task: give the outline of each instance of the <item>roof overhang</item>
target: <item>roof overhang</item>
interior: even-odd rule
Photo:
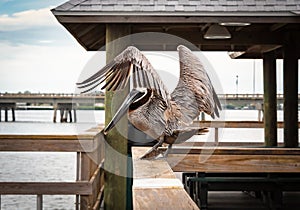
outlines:
[[[278,58],[282,58],[282,46],[286,43],[286,33],[296,33],[300,36],[300,16],[295,13],[289,12],[272,12],[264,13],[260,12],[256,13],[238,12],[234,13],[218,12],[189,13],[185,12],[170,13],[136,12],[116,12],[72,11],[59,11],[55,10],[51,10],[57,19],[75,38],[86,50],[105,50],[106,24],[126,24],[130,25],[132,33],[151,32],[162,32],[178,36],[192,43],[202,50],[207,51],[221,51],[240,52],[231,54],[231,58],[261,58],[263,53],[276,49],[276,54]],[[227,27],[233,38],[226,40],[207,40],[203,38],[204,33],[211,24],[216,23],[221,23],[224,22],[244,22],[251,23],[251,26],[239,27]],[[155,43],[147,43],[147,40],[140,40],[134,44],[144,50],[176,50],[177,44],[163,39]]]

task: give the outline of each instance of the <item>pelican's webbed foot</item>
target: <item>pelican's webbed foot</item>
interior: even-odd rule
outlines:
[[[162,154],[162,152],[158,150],[158,146],[159,148],[162,144],[164,140],[162,137],[157,144],[156,144],[142,156],[141,155],[140,159],[152,159],[161,154]]]

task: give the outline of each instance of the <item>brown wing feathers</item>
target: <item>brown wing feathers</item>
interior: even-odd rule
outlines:
[[[168,94],[167,90],[160,78],[150,63],[147,59],[137,48],[130,46],[115,58],[115,59],[89,78],[77,84],[78,88],[85,89],[82,93],[86,93],[95,88],[100,84],[105,82],[101,89],[105,88],[109,91],[113,91],[123,89],[126,85],[130,76],[132,75],[133,85],[134,88],[141,87],[156,89],[160,95],[162,95],[165,100]]]
[[[192,121],[198,116],[201,111],[205,112],[213,117],[219,116],[219,110],[221,110],[221,105],[218,99],[217,95],[207,74],[199,59],[187,48],[183,46],[178,47],[180,62],[180,81],[171,95],[171,98],[181,107],[184,121]],[[102,89],[106,88],[107,90],[112,91],[123,89],[126,85],[130,76],[132,76],[133,84],[134,88],[142,87],[154,89],[168,103],[170,96],[165,86],[159,76],[145,56],[135,47],[130,46],[120,54],[111,62],[89,78],[77,84],[79,88],[85,89],[83,93],[90,91],[102,83],[106,82]]]

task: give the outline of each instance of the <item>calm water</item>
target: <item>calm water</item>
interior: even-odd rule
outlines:
[[[25,152],[0,152],[0,181],[75,181],[75,167],[76,153],[65,153],[37,152],[33,153]],[[100,123],[104,122],[104,111],[77,111],[78,123],[52,123],[52,117],[53,111],[17,111],[16,116],[17,122],[0,122],[0,134],[78,134]],[[222,129],[220,136],[220,141],[242,141],[263,142],[263,129],[228,129]],[[1,210],[15,210],[36,209],[36,196],[12,195],[1,195]],[[74,209],[75,200],[74,196],[49,196],[45,195],[43,198],[44,202],[44,209]],[[258,117],[258,111],[254,110],[226,110],[223,120],[251,120],[256,121]],[[213,138],[213,130],[209,135],[198,137],[194,137],[193,140],[211,141]],[[283,134],[282,129],[278,129],[278,134],[279,140],[281,143]],[[282,122],[283,116],[282,111],[278,111],[278,120]]]

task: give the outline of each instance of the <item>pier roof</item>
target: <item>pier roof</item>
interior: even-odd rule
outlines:
[[[55,8],[56,11],[90,12],[112,13],[121,12],[134,12],[135,14],[139,13],[144,16],[144,12],[154,13],[158,12],[161,14],[169,12],[174,13],[171,15],[178,15],[175,13],[182,13],[201,12],[205,13],[214,12],[224,12],[225,14],[231,12],[241,12],[252,16],[254,11],[256,13],[261,12],[262,17],[269,14],[267,13],[277,13],[283,15],[292,16],[293,14],[299,14],[300,6],[299,7],[300,0],[226,0],[175,0],[71,0]]]
[[[131,24],[131,33],[148,32],[162,32],[172,34],[178,36],[187,40],[194,44],[202,50],[213,51],[236,51],[230,55],[234,58],[242,57],[260,58],[262,53],[274,50],[277,52],[277,57],[282,57],[282,52],[281,48],[286,41],[287,33],[294,32],[298,37],[300,29],[300,0],[200,0],[202,1],[194,0],[71,0],[51,10],[58,20],[75,38],[86,50],[98,50],[105,45],[106,29],[106,24]],[[209,27],[215,23],[219,24],[224,22],[231,35],[232,39],[216,40],[209,40],[202,38]],[[146,42],[135,44],[143,50],[175,50],[176,46],[169,43],[165,43],[147,44]],[[248,26],[233,25],[236,23],[248,23]]]

